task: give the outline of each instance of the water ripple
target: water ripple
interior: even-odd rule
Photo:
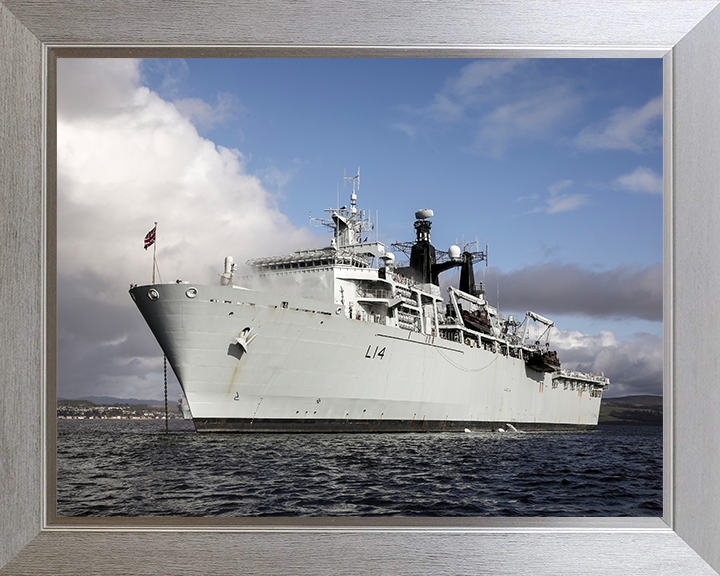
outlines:
[[[57,490],[59,516],[363,516],[660,516],[662,512],[662,428],[602,426],[591,432],[357,435],[197,435],[189,422],[170,421],[171,433],[165,435],[164,424],[156,421],[59,421],[58,425]]]

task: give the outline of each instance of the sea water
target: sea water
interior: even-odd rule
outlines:
[[[196,434],[190,421],[170,420],[168,435],[162,420],[57,420],[57,516],[180,516],[184,517],[321,516],[415,516],[444,517],[473,516],[662,516],[662,427],[600,425],[594,431],[413,434],[274,434],[240,435]]]

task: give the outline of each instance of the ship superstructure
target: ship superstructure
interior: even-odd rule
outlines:
[[[395,249],[409,252],[408,266],[396,266],[395,257],[381,242],[368,240],[372,226],[357,204],[359,170],[352,182],[350,205],[326,210],[329,217],[315,220],[334,231],[329,247],[249,260],[252,275],[236,278],[233,258],[228,257],[218,286],[181,282],[131,287],[131,295],[160,344],[178,378],[197,431],[282,432],[377,432],[493,430],[511,425],[520,429],[549,429],[591,427],[597,425],[601,394],[610,382],[604,376],[564,370],[549,343],[553,322],[529,310],[523,319],[501,315],[485,298],[484,286],[475,282],[473,265],[487,260],[487,253],[452,246],[444,253],[431,245],[432,209],[416,211],[415,243],[394,245]],[[440,274],[460,267],[459,286],[440,291]]]

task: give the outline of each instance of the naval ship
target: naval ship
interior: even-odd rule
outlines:
[[[390,245],[410,256],[406,266],[396,266],[395,257],[384,244],[361,237],[373,227],[365,212],[358,209],[359,171],[357,176],[343,178],[353,182],[349,205],[326,210],[328,217],[313,219],[333,230],[329,247],[249,260],[250,275],[236,278],[233,257],[226,257],[218,286],[183,282],[131,285],[130,294],[164,352],[181,385],[186,400],[183,407],[198,432],[291,433],[463,432],[467,431],[589,429],[597,425],[602,393],[610,384],[606,376],[563,369],[555,351],[549,349],[553,321],[529,310],[524,318],[503,315],[486,300],[483,283],[475,283],[474,264],[487,260],[487,252],[452,245],[445,253],[431,245],[432,210],[424,209],[415,212],[415,242]],[[440,290],[440,274],[459,268],[459,285]]]

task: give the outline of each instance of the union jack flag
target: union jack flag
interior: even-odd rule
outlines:
[[[156,237],[156,228],[155,226],[152,230],[147,233],[144,239],[144,249],[146,250],[155,243]]]

